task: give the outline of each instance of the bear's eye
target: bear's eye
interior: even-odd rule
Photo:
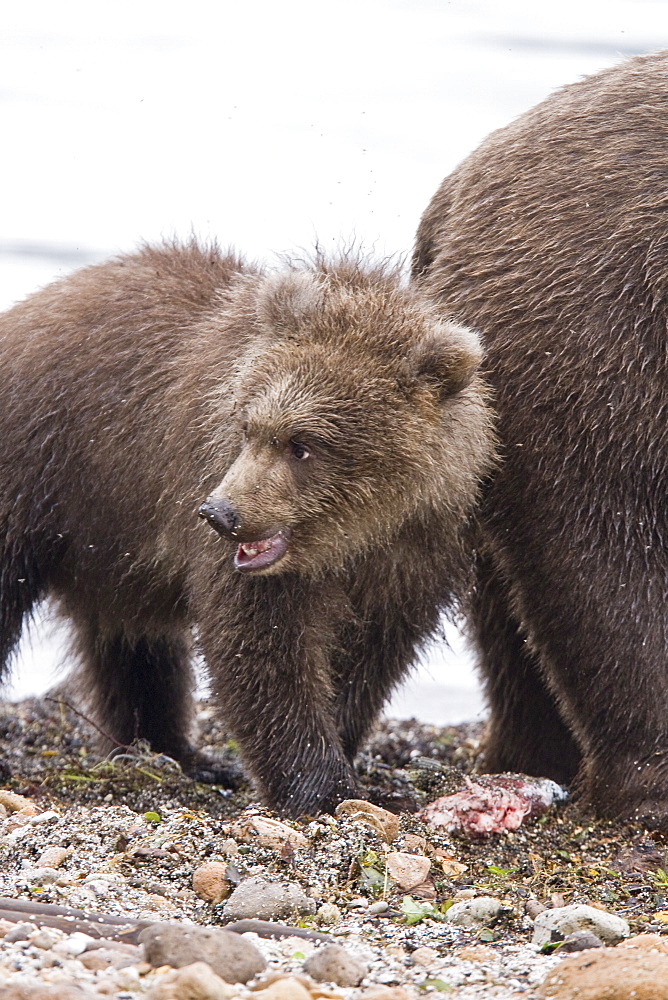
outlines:
[[[304,461],[310,458],[310,452],[304,445],[295,441],[290,442],[293,456],[297,461]]]

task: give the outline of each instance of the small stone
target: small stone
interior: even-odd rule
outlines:
[[[200,866],[193,872],[192,881],[193,889],[199,898],[217,904],[227,898],[232,890],[232,885],[226,877],[227,865],[218,861],[210,861]]]
[[[573,953],[593,948],[605,947],[602,941],[594,934],[585,930],[574,932],[566,936],[559,947],[559,952]]]
[[[494,949],[484,945],[474,945],[461,948],[457,953],[457,958],[462,961],[481,962],[487,963],[496,959],[498,956]]]
[[[231,832],[236,839],[246,843],[254,843],[260,846],[279,851],[284,847],[286,843],[297,849],[304,849],[309,846],[309,842],[303,834],[284,823],[267,817],[254,815],[246,817],[242,816],[231,828]]]
[[[359,1000],[414,1000],[415,994],[400,986],[393,987],[381,986],[374,986],[359,995]]]
[[[35,815],[39,811],[35,805],[27,798],[9,790],[5,789],[0,789],[0,805],[4,806],[8,813],[21,812],[27,815]]]
[[[384,913],[389,910],[389,905],[386,901],[382,900],[378,900],[372,904],[368,908],[368,913],[375,915]]]
[[[253,992],[253,1000],[312,1000],[312,994],[299,980],[293,977],[285,977],[287,978],[278,979],[271,983],[266,989],[262,989]]]
[[[369,905],[368,900],[364,897],[357,897],[348,901],[347,906],[348,909],[367,909]]]
[[[246,982],[266,967],[266,962],[257,948],[243,936],[215,927],[190,926],[177,923],[161,922],[149,926],[140,933],[139,941],[144,947],[145,959],[155,967],[166,965],[179,968],[198,962],[206,962],[221,979],[231,983]]]
[[[526,904],[525,910],[527,915],[534,921],[538,914],[544,912],[547,908],[545,905],[537,900],[529,900]]]
[[[27,922],[23,922],[17,924],[4,935],[4,941],[9,943],[27,940],[38,930],[37,926],[35,924]]]
[[[439,958],[439,953],[433,948],[427,946],[423,946],[414,950],[411,957],[414,964],[420,966],[428,967],[434,964]]]
[[[216,975],[208,964],[204,962],[197,962],[165,974],[160,981],[152,985],[147,994],[147,1000],[171,1000],[175,998],[179,1000],[228,1000],[239,995],[237,989]]]
[[[611,949],[598,949],[565,958],[549,973],[544,981],[537,989],[538,996],[558,1000],[648,1000],[668,1000],[668,955],[659,951],[621,947]]]
[[[232,838],[227,838],[218,845],[218,849],[221,854],[228,855],[235,855],[239,853],[239,847],[236,841]]]
[[[368,966],[360,961],[339,944],[327,944],[315,951],[303,964],[304,970],[318,982],[331,982],[343,987],[356,987],[368,973]]]
[[[55,868],[47,867],[39,867],[23,872],[24,876],[30,885],[46,885],[55,883],[60,878],[60,874]]]
[[[503,904],[497,898],[488,896],[479,896],[471,899],[455,903],[449,908],[446,914],[446,920],[458,926],[468,928],[489,926],[495,922],[504,910]]]
[[[429,845],[427,839],[418,835],[410,833],[405,833],[402,838],[403,844],[407,851],[420,854],[426,854],[429,849]]]
[[[126,991],[138,991],[140,988],[140,980],[138,970],[133,966],[126,966],[116,970],[114,978],[117,986]]]
[[[112,967],[118,969],[131,965],[137,965],[141,960],[141,950],[133,947],[133,953],[129,953],[122,947],[104,947],[87,951],[78,958],[86,968],[92,971],[96,971]]]
[[[68,849],[60,847],[53,846],[45,849],[40,856],[38,860],[38,865],[55,869],[60,867],[68,857]]]
[[[326,902],[320,906],[316,913],[316,919],[319,924],[324,925],[332,925],[338,922],[341,918],[341,912],[338,906],[332,903]]]
[[[399,834],[400,817],[365,800],[349,799],[341,802],[335,810],[337,816],[344,815],[364,822],[375,830],[387,844],[392,843]]]
[[[590,932],[607,944],[613,945],[629,935],[630,929],[627,921],[620,917],[587,905],[577,904],[540,912],[534,921],[533,943],[540,949],[548,943],[562,940],[570,934],[582,930]]]
[[[407,891],[424,882],[430,872],[431,864],[430,859],[422,855],[411,854],[403,852],[388,852],[386,859],[386,870],[394,882]]]
[[[56,943],[62,939],[57,933],[45,927],[43,927],[34,935],[30,939],[30,943],[35,947],[46,950],[50,950]]]
[[[472,889],[460,889],[454,894],[453,898],[455,902],[472,899],[476,897],[476,891]]]
[[[639,948],[668,954],[668,937],[661,936],[657,934],[641,934],[627,939],[619,944],[619,949],[626,949]]]
[[[305,894],[299,885],[289,882],[272,881],[262,876],[253,876],[242,881],[230,895],[224,908],[225,920],[252,918],[268,920],[291,918],[295,916],[315,914],[316,908],[315,900]]]
[[[77,957],[85,952],[88,947],[95,939],[81,932],[75,932],[64,939],[57,942],[53,947],[53,951],[62,956],[67,957]]]
[[[59,815],[56,811],[51,810],[40,812],[34,807],[33,808],[34,812],[30,814],[29,822],[31,826],[40,826],[59,819]],[[25,814],[25,809],[21,811]]]

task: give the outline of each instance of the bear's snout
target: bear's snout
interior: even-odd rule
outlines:
[[[240,520],[231,504],[225,499],[210,497],[198,508],[198,515],[205,520],[221,535],[234,537],[236,535]]]

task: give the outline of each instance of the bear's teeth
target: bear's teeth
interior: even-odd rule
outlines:
[[[247,556],[252,557],[271,548],[272,541],[269,539],[267,540],[260,541],[253,543],[242,543],[240,547]]]

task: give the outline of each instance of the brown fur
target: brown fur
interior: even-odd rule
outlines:
[[[494,386],[503,463],[485,498],[472,623],[481,654],[492,713],[487,749],[488,768],[526,771],[568,781],[577,773],[583,794],[602,814],[632,816],[668,828],[668,633],[666,609],[668,582],[668,343],[668,53],[633,60],[564,89],[489,138],[442,184],[421,221],[413,267],[419,285],[458,319],[483,331],[487,374]]]
[[[1,633],[0,661],[6,662],[34,602],[51,593],[76,630],[84,682],[106,727],[122,743],[141,736],[193,769],[199,762],[188,742],[193,631],[206,660],[215,696],[266,801],[286,814],[314,812],[358,791],[351,761],[390,691],[404,676],[421,645],[436,629],[441,609],[452,609],[467,577],[466,522],[493,449],[488,410],[476,370],[481,352],[470,331],[441,320],[416,292],[403,288],[398,273],[347,259],[267,274],[231,256],[193,244],[153,248],[81,271],[31,297],[0,318]],[[283,559],[253,574],[234,570],[235,548],[275,534],[289,541]],[[224,541],[195,516],[201,507]]]

